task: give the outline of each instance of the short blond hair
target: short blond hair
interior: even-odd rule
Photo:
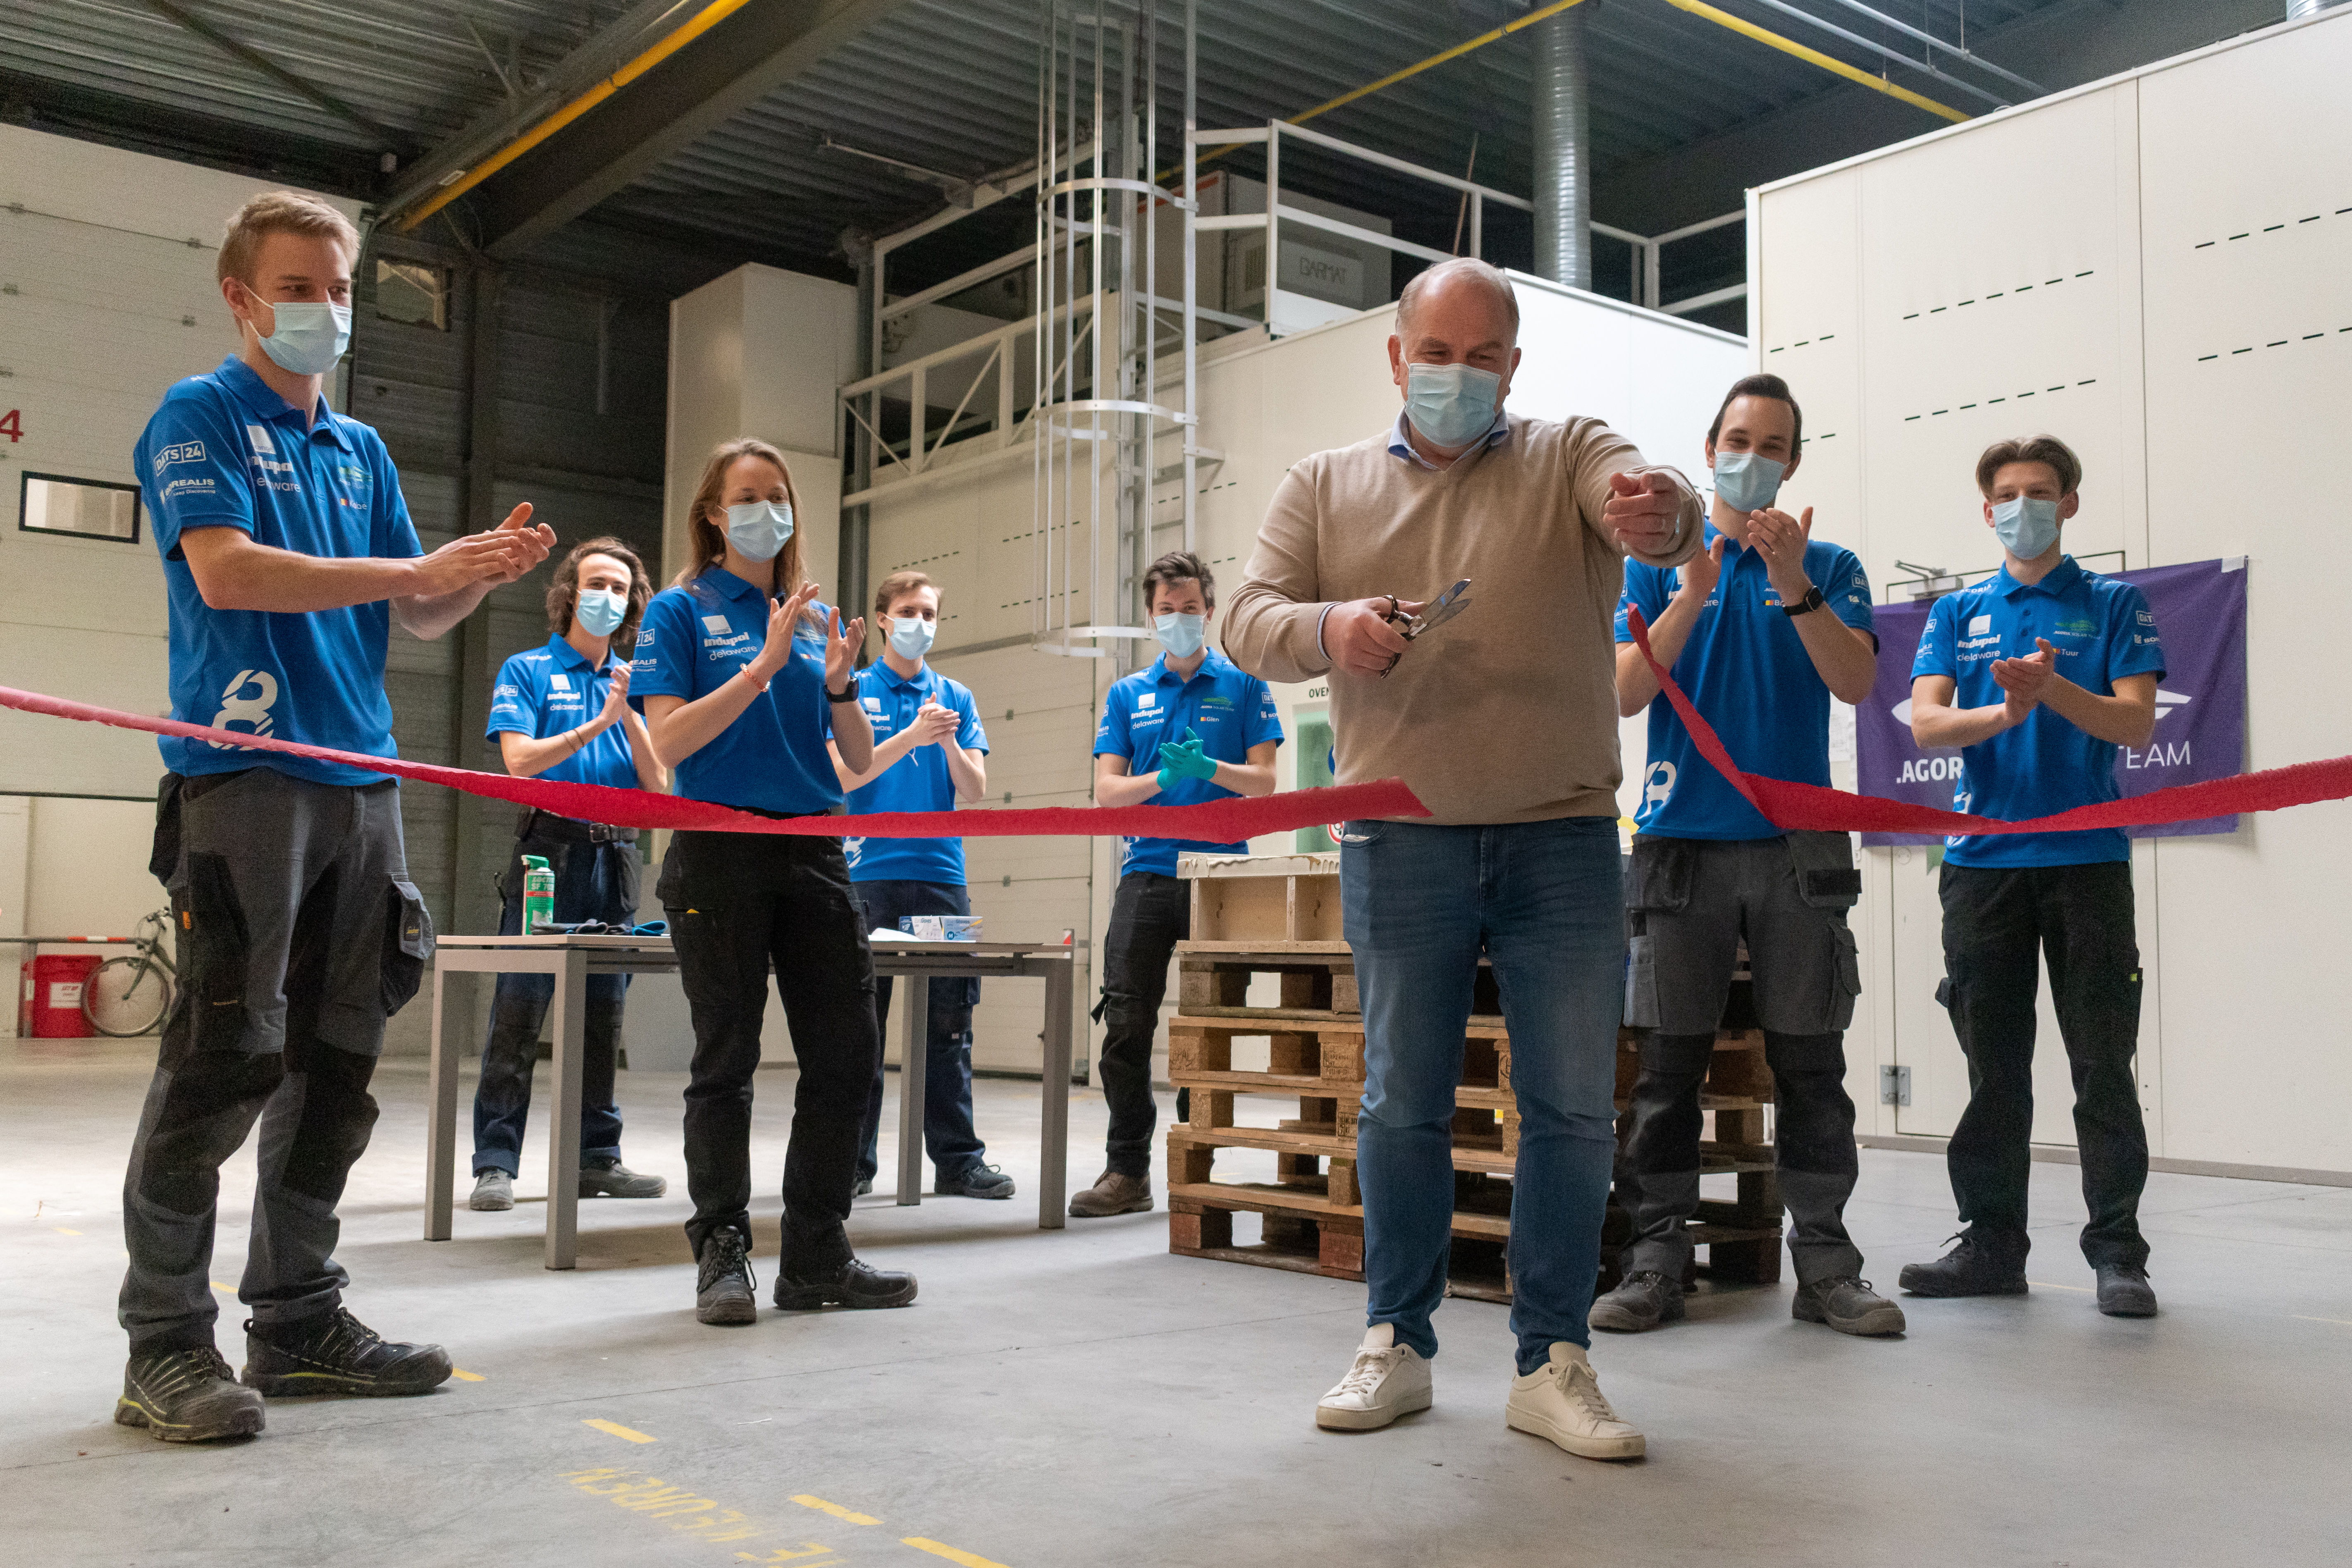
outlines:
[[[245,202],[227,221],[216,261],[216,277],[223,281],[232,277],[250,286],[256,257],[262,241],[271,234],[287,233],[336,239],[343,245],[356,264],[361,244],[357,227],[340,210],[314,196],[283,190],[260,194]]]

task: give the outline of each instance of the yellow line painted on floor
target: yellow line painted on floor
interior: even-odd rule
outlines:
[[[2029,1281],[2033,1289],[2054,1289],[2081,1293],[2095,1293],[2092,1288],[2082,1287],[2038,1281]]]
[[[845,1521],[861,1525],[876,1525],[881,1522],[877,1518],[856,1511],[811,1495],[803,1494],[794,1496],[789,1500],[799,1505],[824,1512]]]
[[[1003,1564],[945,1544],[921,1538],[903,1538],[902,1543],[957,1563],[965,1568],[1006,1568]]]
[[[482,1374],[476,1373],[461,1368],[452,1367],[452,1375],[459,1380],[468,1382],[480,1382],[485,1380]]]
[[[2352,1327],[2352,1320],[2342,1320],[2297,1314],[2294,1316],[2299,1321],[2305,1321],[2333,1324],[2342,1326]]]
[[[58,1234],[72,1237],[79,1237],[84,1234],[78,1230],[63,1226],[54,1226],[53,1229]]]
[[[648,1444],[657,1441],[655,1437],[613,1422],[599,1418],[586,1418],[581,1423],[593,1428],[635,1443]]]
[[[216,1280],[209,1281],[212,1289],[228,1294],[235,1294],[235,1288],[231,1286]]]

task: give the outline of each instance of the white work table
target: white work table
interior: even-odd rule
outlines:
[[[446,976],[453,973],[540,973],[555,977],[551,1020],[553,1069],[545,1268],[569,1270],[576,1263],[579,1139],[587,977],[592,974],[676,972],[678,963],[668,936],[553,934],[527,936],[446,936],[438,939],[434,964],[425,1240],[446,1241],[452,1236],[457,1126],[458,1040],[446,1026]],[[1055,943],[877,941],[871,943],[877,976],[1041,978],[1044,984],[1039,1227],[1056,1230],[1066,1224],[1067,1120],[1072,1063],[1073,948]],[[902,1205],[919,1204],[929,984],[903,985],[898,1201]]]

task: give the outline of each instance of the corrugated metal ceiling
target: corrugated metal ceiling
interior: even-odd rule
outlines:
[[[821,145],[823,138],[966,177],[1024,161],[1034,149],[1035,0],[913,0],[818,65],[601,205],[594,216],[611,224],[815,270],[837,271],[842,230],[888,231],[939,206],[935,187]],[[179,0],[208,22],[426,149],[504,98],[499,71],[535,78],[629,7],[628,0]],[[1292,115],[1527,12],[1519,0],[1202,0],[1200,89],[1202,123],[1244,125]],[[62,84],[127,103],[235,121],[261,133],[372,156],[370,135],[182,28],[142,0],[45,0],[15,5],[0,41],[0,98],[11,75]],[[1825,72],[1654,0],[1588,0],[1595,167],[1606,174],[1843,87]],[[1475,134],[1480,183],[1522,192],[1531,181],[1527,40],[1517,35],[1318,119],[1318,130],[1454,172],[1466,167]],[[1286,170],[1286,183],[1396,217],[1401,234],[1451,229],[1454,205],[1337,163],[1303,157]],[[1939,37],[1979,36],[2054,0],[1879,0]],[[1869,57],[1750,0],[1720,0],[1723,8],[1874,70]],[[916,262],[944,276],[996,242],[976,224]],[[1162,72],[1170,105],[1181,84],[1177,0],[1163,0]],[[1815,13],[1903,48],[1918,47],[1825,0],[1804,0]],[[1896,68],[1895,79],[1931,96],[1951,96],[1942,83]],[[1164,159],[1177,152],[1174,115],[1161,120]],[[1007,211],[996,222],[1016,234],[1026,221]]]

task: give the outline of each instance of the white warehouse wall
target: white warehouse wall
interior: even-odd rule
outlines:
[[[1820,439],[1791,488],[1884,583],[1902,559],[1969,571],[1998,564],[1971,480],[1975,456],[1994,439],[2047,429],[2085,459],[2083,510],[2067,534],[2077,556],[2121,549],[2130,568],[2240,555],[2249,557],[2249,769],[2352,752],[2352,710],[2324,694],[2337,642],[2330,560],[2345,508],[2331,499],[2352,410],[2352,12],[2286,25],[1761,189],[1750,206],[1755,363],[1789,376]],[[2352,1064],[2339,1049],[2352,984],[2338,958],[2340,889],[2352,878],[2352,805],[2334,803],[2247,819],[2234,836],[2135,841],[2145,999],[2139,1070],[2154,1154],[2170,1163],[2352,1173],[2352,1136],[2336,1109],[2352,1095]],[[1884,1134],[1947,1134],[1968,1097],[1967,1071],[1932,989],[1942,973],[1934,876],[1921,850],[1879,849],[1865,858],[1865,1002],[1849,1046],[1864,1127]],[[2045,998],[2037,1074],[2037,1142],[2071,1144],[2071,1089]],[[1878,1107],[1873,1068],[1883,1063],[1914,1068],[1914,1105]]]
[[[0,407],[18,434],[0,440],[0,683],[142,713],[167,712],[167,600],[144,505],[135,543],[27,532],[20,528],[24,473],[132,483],[131,448],[165,387],[214,367],[236,344],[215,280],[215,246],[226,214],[272,184],[8,125],[0,125]],[[152,736],[0,710],[0,792],[68,797],[10,800],[0,812],[0,934],[47,931],[123,935],[164,897],[146,870],[160,760]],[[14,1007],[0,1016],[0,1033],[14,1031]],[[20,948],[0,949],[0,963],[13,964]]]

